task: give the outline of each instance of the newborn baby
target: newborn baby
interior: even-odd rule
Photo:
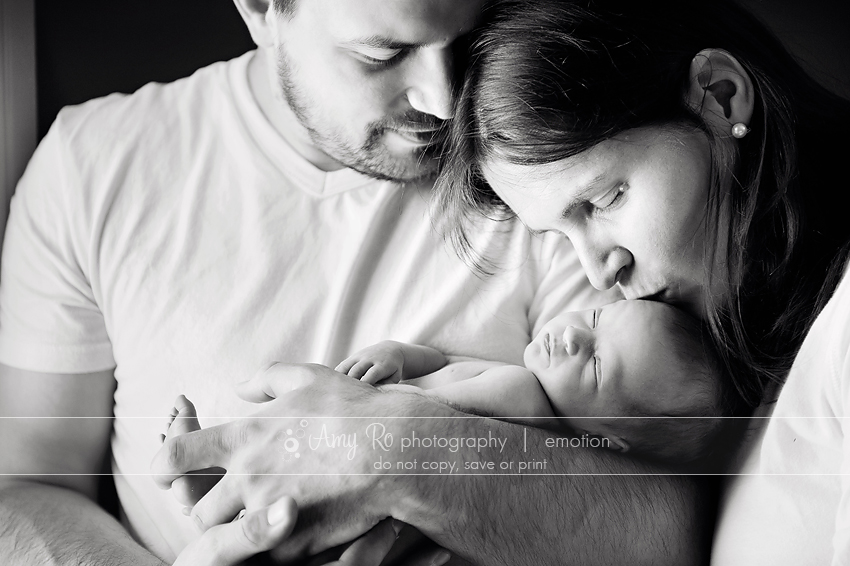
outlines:
[[[720,417],[725,416],[719,366],[711,350],[702,342],[699,322],[672,306],[654,301],[624,300],[591,310],[565,313],[547,322],[524,352],[525,367],[478,360],[451,362],[439,351],[425,346],[386,341],[367,347],[343,361],[335,369],[350,376],[386,387],[417,386],[417,390],[472,413],[601,437],[601,445],[675,463],[686,463],[704,456],[721,423]],[[171,412],[168,437],[200,429],[193,405],[182,395]]]
[[[624,300],[591,310],[565,313],[547,322],[524,352],[525,367],[485,361],[463,361],[452,363],[436,349],[424,346],[387,341],[363,349],[338,365],[335,370],[374,384],[399,381],[422,388],[424,392],[469,412],[548,427],[568,427],[574,431],[602,437],[604,445],[616,450],[637,452],[654,458],[684,463],[703,456],[722,421],[714,417],[724,416],[718,365],[711,351],[702,343],[699,323],[684,312],[658,301]]]
[[[365,348],[339,364],[335,370],[382,387],[411,388],[472,413],[599,437],[598,445],[683,465],[706,455],[726,412],[718,361],[702,341],[699,323],[683,312],[664,303],[638,300],[624,300],[591,310],[565,313],[547,322],[524,352],[525,367],[481,360],[450,362],[442,353],[430,347],[386,341]],[[172,486],[175,498],[185,506],[184,513],[216,482],[212,474],[224,474],[222,469],[209,469],[179,478]],[[171,413],[165,438],[200,429],[194,405],[181,395]]]

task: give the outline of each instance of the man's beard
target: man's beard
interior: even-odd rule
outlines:
[[[370,123],[367,127],[365,140],[357,146],[341,134],[343,130],[316,118],[322,115],[321,111],[307,103],[308,99],[295,83],[288,58],[282,48],[278,50],[277,67],[277,76],[284,98],[300,123],[308,132],[313,144],[330,157],[347,167],[374,178],[399,182],[415,181],[435,177],[438,167],[438,161],[447,129],[446,122],[427,114],[411,109],[400,115],[387,117],[377,122]],[[393,154],[384,143],[386,131],[393,129],[435,131],[429,144],[414,148],[404,154]]]

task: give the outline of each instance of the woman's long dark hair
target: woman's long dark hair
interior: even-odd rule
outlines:
[[[850,103],[826,91],[810,78],[771,33],[745,10],[727,0],[697,5],[647,0],[495,0],[488,9],[486,20],[471,42],[470,63],[460,89],[449,149],[437,186],[437,204],[448,217],[446,233],[460,254],[484,270],[492,258],[483,258],[471,247],[469,235],[477,216],[510,217],[506,206],[485,182],[479,164],[493,158],[526,165],[550,163],[576,155],[628,129],[651,126],[701,130],[712,149],[712,187],[707,204],[707,226],[716,228],[724,195],[730,196],[732,216],[728,233],[726,274],[706,273],[707,278],[724,277],[729,294],[709,304],[707,320],[713,340],[741,397],[753,406],[763,400],[766,385],[783,381],[808,329],[841,278],[850,239],[850,221],[840,203],[843,161],[850,155]],[[731,156],[686,98],[691,60],[704,48],[720,48],[732,54],[750,75],[757,96],[748,136],[738,142],[737,153]],[[716,249],[705,250],[710,260]]]

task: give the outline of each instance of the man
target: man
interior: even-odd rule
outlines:
[[[216,526],[199,540],[195,525],[146,474],[159,445],[159,420],[177,395],[185,392],[215,424],[252,413],[255,408],[235,398],[231,387],[271,361],[337,363],[355,349],[385,338],[429,344],[449,353],[517,363],[529,336],[554,313],[593,301],[577,260],[569,247],[514,231],[484,231],[479,245],[499,253],[504,273],[482,281],[450,254],[431,232],[427,201],[443,121],[450,116],[454,41],[472,28],[483,4],[478,0],[321,0],[278,2],[235,0],[259,50],[226,64],[214,65],[172,85],[150,85],[130,97],[111,96],[63,112],[40,147],[19,186],[9,221],[0,290],[0,398],[2,421],[3,486],[1,551],[11,561],[47,556],[59,563],[234,563],[275,543],[291,529],[294,510],[281,488],[290,478],[262,477],[256,465],[278,461],[273,452],[228,460],[231,444],[211,442],[157,469],[203,469],[203,458],[232,472],[194,512],[205,528],[248,509],[248,527]],[[628,554],[648,559],[665,551],[676,564],[694,537],[691,486],[665,478],[641,483],[592,477],[580,494],[576,483],[552,477],[532,483],[489,477],[482,482],[427,482],[436,510],[451,501],[466,519],[461,532],[454,518],[417,517],[399,506],[397,514],[448,548],[478,559],[522,563],[508,553],[510,537],[538,510],[550,526],[565,525],[556,538],[576,555],[616,561],[618,547],[588,554],[615,524]],[[370,484],[375,503],[357,492],[357,506],[335,504],[318,536],[307,513],[303,528],[281,552],[316,551],[357,537],[395,510],[378,504],[394,484]],[[329,380],[272,403],[286,404],[301,394],[305,412],[316,405],[364,416],[387,414],[358,383]],[[90,502],[98,468],[110,438],[126,533]],[[564,469],[585,472],[639,470],[626,462],[560,453]],[[529,508],[493,515],[477,493],[505,489]],[[313,378],[300,366],[281,384],[278,366],[252,383],[261,390],[278,391]],[[367,560],[386,543],[386,520],[348,559]],[[324,487],[292,482],[296,502],[308,510]],[[237,461],[264,483],[229,491]],[[448,408],[399,399],[414,414],[458,415]],[[523,429],[505,425],[499,433],[517,440]],[[254,538],[244,536],[256,524],[268,529]],[[470,436],[481,423],[465,421]],[[253,446],[272,446],[253,437]]]

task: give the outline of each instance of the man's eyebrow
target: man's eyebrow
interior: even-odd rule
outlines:
[[[421,47],[423,44],[408,43],[395,40],[382,36],[375,35],[342,42],[341,46],[348,47],[368,47],[378,49],[411,49]]]

